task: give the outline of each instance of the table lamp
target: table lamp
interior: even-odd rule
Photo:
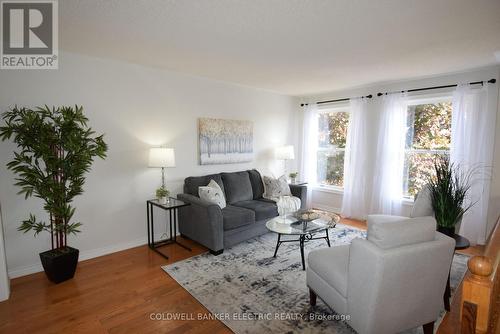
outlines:
[[[149,155],[149,162],[148,167],[155,168],[161,168],[162,172],[162,187],[165,187],[165,168],[175,167],[175,153],[173,148],[155,147],[157,148],[150,148]]]
[[[294,146],[290,145],[286,145],[286,146],[277,147],[275,150],[275,158],[278,160],[284,160],[285,170],[285,176],[286,174],[286,161],[289,160],[293,160],[294,158]]]
[[[275,158],[279,160],[293,160],[294,158],[294,147],[291,145],[286,145],[288,146],[277,147],[275,150]]]

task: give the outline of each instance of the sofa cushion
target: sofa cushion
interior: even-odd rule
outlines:
[[[369,220],[367,232],[367,239],[382,249],[386,249],[424,242],[432,241],[435,237],[436,225],[436,221],[432,216],[425,217],[411,218],[398,221],[380,222],[370,222],[370,218]]]
[[[243,201],[232,204],[235,206],[246,208],[251,210],[255,212],[255,220],[258,221],[266,219],[269,219],[278,215],[278,212],[276,203],[268,201],[256,200],[252,200],[248,201]]]
[[[229,230],[233,229],[250,224],[255,222],[255,215],[254,211],[242,207],[238,207],[229,205],[222,209],[223,225],[223,230]]]
[[[308,262],[309,270],[312,270],[332,287],[336,289],[342,296],[347,297],[347,290],[349,254],[350,245],[342,245],[333,247],[315,250],[310,252],[308,256]]]
[[[255,169],[251,170],[248,170],[250,180],[252,188],[253,194],[253,199],[259,199],[263,197],[264,190],[264,186],[262,180],[261,174]]]
[[[221,173],[223,184],[224,182],[224,190],[226,197],[227,203],[231,204],[242,201],[253,200],[253,193],[249,175],[248,171],[243,171],[241,172],[225,173]]]
[[[224,193],[224,187],[221,176],[220,174],[213,174],[211,175],[191,177],[187,177],[184,182],[184,192],[191,195],[198,196],[198,190],[200,186],[207,186],[211,180],[214,180],[221,188]]]

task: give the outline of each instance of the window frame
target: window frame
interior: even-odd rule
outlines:
[[[330,113],[347,112],[349,115],[349,123],[350,121],[350,112],[351,114],[349,103],[337,103],[334,105],[330,105],[322,106],[318,108],[318,115],[326,113]],[[343,193],[344,187],[333,185],[324,184],[320,183],[317,179],[318,175],[316,175],[315,189],[321,190],[323,191],[335,193]],[[338,148],[338,147],[334,149],[330,148],[320,148],[318,144],[317,152],[330,152],[334,153],[339,152],[345,152],[345,148]],[[345,174],[345,170],[343,170],[343,175]],[[317,137],[318,141],[319,141],[319,136]],[[316,165],[318,162],[316,160]],[[347,137],[346,142],[347,144]]]
[[[408,112],[408,108],[411,106],[426,104],[434,104],[447,102],[451,102],[453,95],[451,91],[447,92],[442,92],[412,96],[408,97],[406,104],[406,112]],[[408,149],[405,146],[405,160],[408,153],[417,153],[415,154],[424,153],[429,153],[446,154],[447,151],[449,155],[450,150],[435,150],[413,149],[412,148]],[[402,201],[414,202],[415,197],[410,195],[405,195],[405,189],[402,189]],[[408,171],[404,169],[403,174],[403,185],[409,181],[404,178],[408,176]]]

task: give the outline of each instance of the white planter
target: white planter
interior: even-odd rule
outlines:
[[[158,198],[159,205],[160,204],[167,204],[168,202],[168,201],[167,197],[160,197],[162,198]]]

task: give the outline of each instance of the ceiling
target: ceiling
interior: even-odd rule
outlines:
[[[290,95],[304,95],[336,90],[378,82],[420,77],[464,70],[498,63],[494,53],[500,51],[500,0],[308,0],[100,0],[59,0],[59,14],[60,49],[78,53],[127,61],[215,79]]]

